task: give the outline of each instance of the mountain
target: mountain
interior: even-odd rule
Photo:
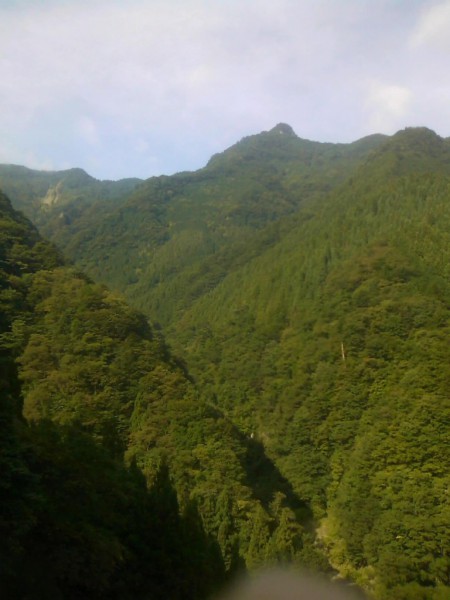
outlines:
[[[65,245],[58,234],[62,229],[72,236],[77,227],[82,227],[96,219],[101,221],[108,214],[115,209],[118,203],[139,186],[140,180],[131,178],[118,181],[98,181],[81,169],[76,168],[63,171],[38,171],[15,165],[0,165],[0,187],[13,201],[14,208],[23,212],[35,225],[46,238],[51,238],[61,247]]]
[[[450,592],[449,429],[450,416],[448,350],[450,315],[450,143],[426,128],[408,128],[390,137],[372,136],[351,144],[322,144],[299,139],[288,125],[280,124],[270,131],[245,138],[196,172],[149,179],[96,215],[96,210],[54,230],[51,238],[92,276],[123,292],[132,304],[163,325],[166,338],[181,362],[172,359],[161,384],[166,400],[152,393],[160,375],[143,376],[148,388],[139,388],[130,419],[130,433],[109,446],[114,453],[126,445],[125,454],[152,480],[161,455],[166,456],[180,498],[196,499],[206,532],[218,542],[229,570],[242,558],[250,568],[285,558],[327,569],[320,552],[323,547],[333,567],[379,600],[444,600]],[[44,302],[35,315],[58,314],[54,307],[78,301],[73,291],[55,305]],[[132,381],[141,374],[140,346],[128,363]],[[114,412],[120,415],[120,387],[113,384]],[[67,365],[72,369],[80,356],[70,349]],[[107,439],[101,426],[91,430],[96,439]],[[183,393],[172,387],[172,379],[182,382]],[[98,422],[97,408],[86,417]],[[44,384],[51,390],[55,374]],[[84,381],[79,372],[69,381]],[[160,339],[159,330],[152,329],[153,339]],[[81,333],[90,338],[80,318]],[[102,372],[97,363],[90,373]],[[93,346],[91,359],[100,352]]]
[[[0,193],[0,468],[0,592],[4,598],[131,598],[202,597],[224,579],[224,568],[217,545],[204,531],[192,507],[182,516],[165,467],[158,468],[149,492],[143,476],[133,463],[124,464],[123,449],[130,446],[128,434],[135,397],[133,387],[154,373],[183,381],[182,371],[175,365],[161,341],[154,339],[144,319],[108,292],[67,267],[54,247],[44,241],[26,219],[12,209],[6,197]],[[143,360],[137,380],[131,383],[127,361]]]
[[[11,181],[0,181],[16,206],[33,219],[43,233],[53,241],[90,276],[125,294],[127,298],[153,320],[166,325],[197,298],[211,289],[233,268],[279,237],[278,225],[265,232],[267,225],[294,214],[300,205],[314,200],[344,180],[369,153],[383,141],[383,136],[370,136],[352,144],[330,144],[307,141],[297,137],[288,125],[280,124],[269,131],[245,138],[224,152],[213,157],[205,168],[193,173],[182,173],[169,177],[154,177],[141,184],[131,193],[125,192],[122,199],[104,202],[104,198],[88,203],[88,209],[78,202],[72,202],[67,210],[59,206],[57,214],[41,211],[38,220],[29,207],[29,201],[23,195],[19,198],[12,188]],[[283,227],[291,225],[288,218]]]
[[[297,497],[257,442],[242,434],[217,408],[210,405],[193,384],[184,366],[172,356],[161,336],[150,327],[144,316],[129,307],[122,299],[67,265],[53,246],[45,241],[22,215],[14,211],[5,196],[0,194],[0,359],[2,394],[0,409],[2,478],[0,500],[1,562],[0,589],[5,597],[32,598],[206,598],[232,571],[283,558],[327,568],[327,562],[315,546],[309,507]]]
[[[184,352],[185,359],[200,386],[243,431],[252,430],[300,498],[309,503],[320,526],[318,532],[335,567],[380,598],[444,598],[449,592],[450,513],[446,495],[450,478],[450,411],[447,351],[450,317],[450,145],[427,129],[410,129],[398,133],[373,152],[347,182],[311,206],[300,208],[293,227],[278,242],[228,276],[173,323],[170,336]]]
[[[15,165],[0,165],[0,188],[15,199],[14,204],[17,210],[23,211],[39,225],[44,224],[54,216],[54,208],[60,212],[74,204],[79,205],[78,209],[94,201],[111,201],[133,191],[141,180],[135,178],[125,179],[118,181],[99,181],[87,174],[84,170],[77,168],[61,171],[38,171]]]

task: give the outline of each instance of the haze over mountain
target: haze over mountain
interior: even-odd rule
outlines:
[[[138,181],[99,183],[80,171],[46,174],[5,166],[0,168],[0,185],[66,255],[95,280],[105,283],[162,327],[173,351],[139,314],[109,292],[62,266],[7,285],[24,293],[27,329],[20,324],[23,315],[12,311],[14,357],[19,367],[26,418],[50,417],[57,426],[80,421],[91,437],[115,456],[124,454],[153,482],[162,456],[167,462],[183,508],[195,499],[203,530],[196,547],[215,541],[221,551],[211,568],[210,587],[244,560],[248,569],[286,559],[327,571],[330,565],[380,600],[443,600],[450,592],[450,508],[447,496],[450,479],[450,372],[447,359],[450,328],[450,143],[427,128],[407,128],[390,137],[374,135],[350,144],[323,144],[298,138],[287,124],[279,124],[269,131],[245,138],[213,159],[200,171]],[[8,258],[22,264],[24,252],[8,241]],[[43,245],[27,224],[25,235]],[[6,207],[9,220],[26,222]],[[56,256],[53,247],[44,245],[47,255]],[[179,562],[180,579],[187,563]]]

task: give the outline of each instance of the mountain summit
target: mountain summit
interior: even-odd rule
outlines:
[[[270,130],[271,133],[276,133],[283,134],[295,137],[297,137],[293,129],[290,125],[283,123],[278,123],[275,127]]]
[[[252,241],[254,235],[281,218],[295,214],[300,206],[327,193],[346,180],[369,154],[383,142],[383,137],[373,136],[352,144],[322,143],[299,138],[288,123],[278,123],[274,128],[245,138],[210,159],[206,167],[195,172],[186,172],[167,177],[153,177],[137,185],[134,181],[109,183],[97,182],[89,189],[66,190],[66,201],[42,206],[42,201],[55,184],[49,180],[46,187],[42,185],[47,174],[36,172],[25,181],[20,181],[20,173],[4,176],[0,166],[0,185],[10,194],[16,207],[23,209],[48,237],[57,244],[95,280],[105,283],[122,292],[150,317],[163,325],[170,323],[174,311],[184,311],[196,298],[219,283],[236,265],[244,260],[244,245],[253,256],[257,244],[267,245],[269,241]],[[165,296],[169,288],[173,302],[167,302]],[[39,189],[32,186],[39,181]],[[125,256],[122,248],[129,248]]]

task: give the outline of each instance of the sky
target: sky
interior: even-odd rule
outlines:
[[[220,152],[245,136],[270,129],[280,122],[289,123],[300,137],[320,141],[349,142],[375,132],[390,134],[407,126],[427,126],[443,137],[450,137],[450,0],[0,0],[0,163],[21,164],[31,168],[53,170],[80,167],[98,179],[140,178],[202,168],[214,153]]]

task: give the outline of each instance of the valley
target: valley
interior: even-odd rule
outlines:
[[[211,159],[203,169],[166,176],[101,183],[79,169],[49,173],[0,164],[2,226],[0,244],[2,326],[1,346],[5,401],[2,419],[5,456],[4,507],[14,500],[21,509],[1,524],[13,552],[5,551],[4,588],[22,598],[27,592],[15,575],[20,563],[48,597],[72,598],[81,584],[85,598],[206,598],[238,571],[287,562],[331,575],[334,569],[378,600],[444,600],[450,591],[450,367],[447,360],[450,329],[450,141],[425,128],[407,128],[392,136],[372,135],[347,145],[304,141],[285,123],[270,130],[247,137]],[[49,565],[56,554],[63,556],[54,570]],[[41,537],[43,526],[50,528],[48,540]]]

